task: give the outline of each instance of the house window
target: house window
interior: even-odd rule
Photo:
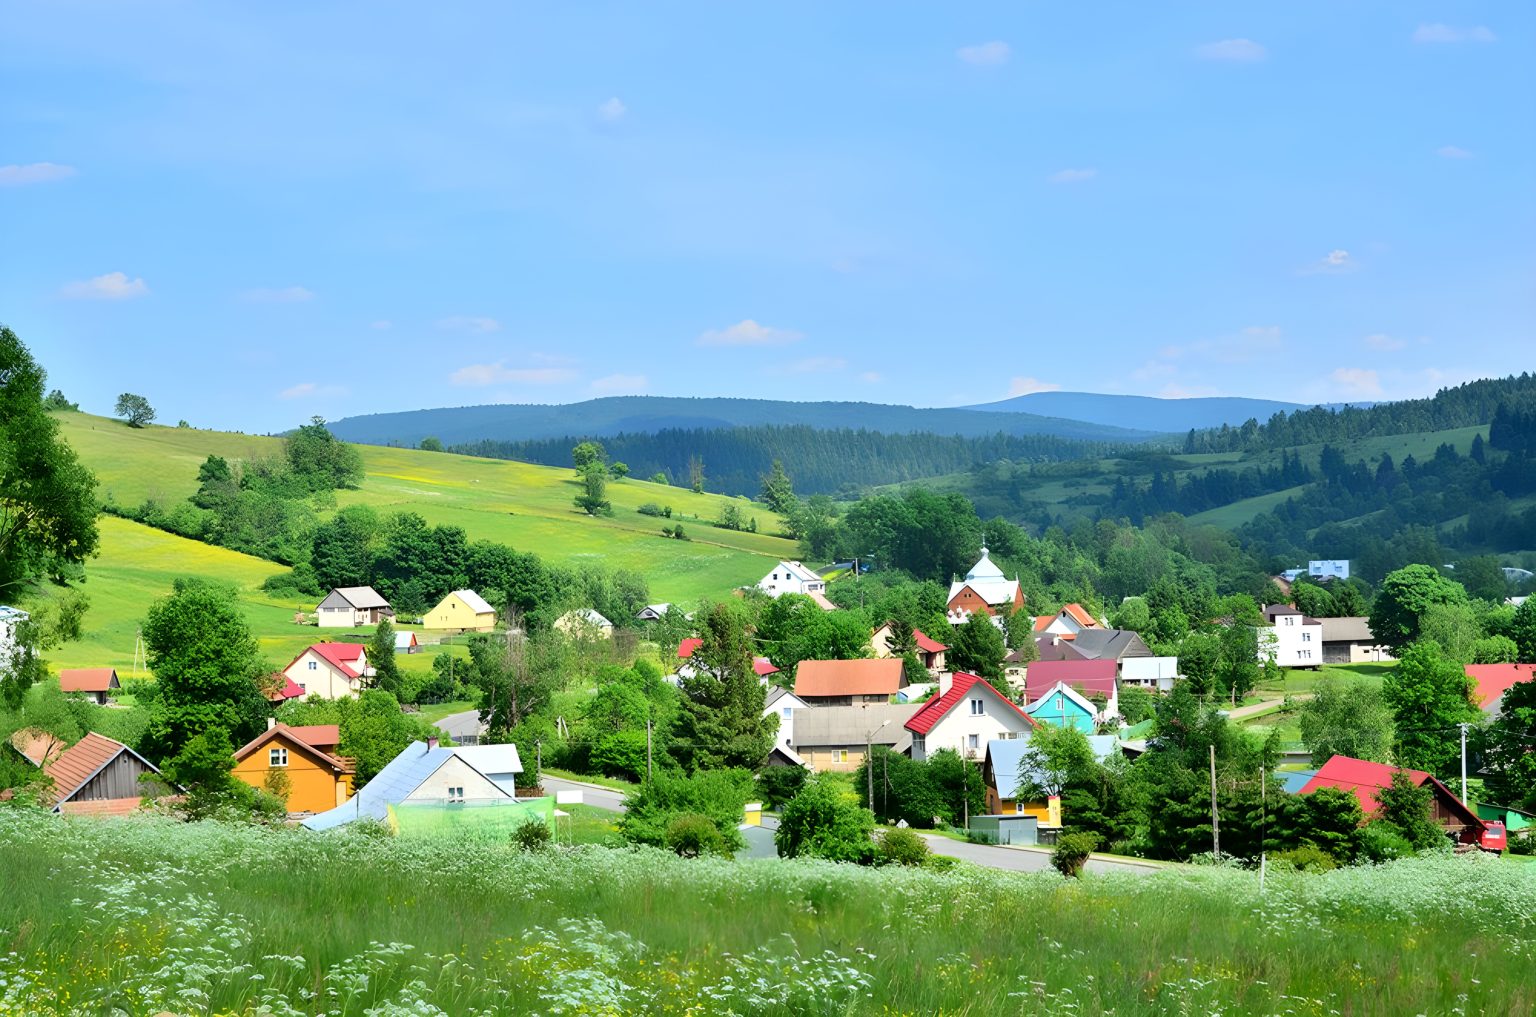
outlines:
[[[1304,631],[1302,635],[1302,642],[1310,642],[1312,638],[1312,633]]]
[[[781,710],[782,719],[787,720],[791,720],[792,711],[792,707],[786,707]]]
[[[1300,656],[1304,659],[1311,659],[1312,654],[1310,649],[1302,649],[1300,652]]]
[[[975,716],[984,715],[985,711],[984,701],[980,698],[970,699],[970,715]]]
[[[967,736],[967,748],[971,750],[977,750],[979,747],[979,735],[975,734],[971,734]]]
[[[848,751],[845,749],[834,749],[831,754],[833,763],[846,763],[848,760]]]
[[[269,766],[274,767],[286,767],[288,764],[288,750],[285,748],[273,748],[269,750]]]
[[[307,662],[308,669],[313,671],[318,669],[318,665],[316,661],[312,660]]]
[[[925,752],[925,736],[915,735],[912,741],[912,749],[916,752]]]
[[[1294,625],[1294,617],[1288,616],[1285,619],[1285,625],[1290,626]]]
[[[452,803],[461,803],[465,801],[465,795],[463,786],[457,787],[447,787],[447,800]]]

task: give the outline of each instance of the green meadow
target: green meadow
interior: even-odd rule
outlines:
[[[37,1014],[401,1015],[543,1014],[816,1017],[823,1015],[1295,1015],[1530,1014],[1536,1007],[1536,868],[1486,856],[1431,856],[1319,874],[1215,868],[1173,866],[1152,875],[1063,877],[958,867],[951,871],[875,869],[808,861],[685,859],[652,849],[575,848],[527,854],[495,839],[411,840],[362,830],[329,834],[139,818],[80,822],[22,809],[0,809],[0,954],[0,1013]],[[582,814],[571,820],[575,841],[604,839],[603,819]]]

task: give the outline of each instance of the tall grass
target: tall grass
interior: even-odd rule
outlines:
[[[1273,875],[1263,895],[1252,873],[1214,869],[1065,881],[1053,874],[864,870],[821,863],[686,861],[657,852],[590,847],[532,857],[495,846],[177,824],[149,818],[91,824],[0,808],[0,1013],[420,1014],[1248,1014],[1515,1014],[1536,1010],[1536,870],[1490,858],[1431,858],[1315,876]]]

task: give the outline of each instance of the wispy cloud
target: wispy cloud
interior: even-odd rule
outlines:
[[[244,291],[242,298],[248,302],[269,303],[296,303],[312,301],[316,295],[306,287],[296,285],[282,288],[257,288]]]
[[[955,54],[962,62],[975,66],[997,66],[1007,63],[1011,57],[1011,48],[1006,42],[996,40],[959,48]]]
[[[1438,23],[1420,23],[1413,35],[1413,42],[1423,44],[1452,44],[1469,42],[1484,43],[1493,43],[1497,37],[1491,30],[1484,26],[1459,27]]]
[[[330,397],[339,397],[347,394],[347,389],[341,386],[329,384],[319,384],[312,382],[302,382],[285,389],[278,393],[278,398],[284,400],[294,400],[307,398]]]
[[[15,164],[0,166],[0,186],[19,186],[57,181],[75,176],[77,172],[73,166],[45,162],[28,164]]]
[[[699,336],[696,345],[710,347],[735,346],[773,346],[793,344],[804,339],[804,334],[798,331],[767,326],[750,319],[745,319],[723,329],[706,331]]]
[[[867,384],[880,384],[884,379],[883,375],[879,372],[873,371],[865,371],[858,375],[858,380]]]
[[[643,375],[634,375],[618,373],[593,380],[590,385],[591,391],[601,394],[644,394],[649,387],[647,377]]]
[[[1060,391],[1062,387],[1059,383],[1048,382],[1029,376],[1016,376],[1011,379],[1007,395],[1010,398],[1041,392]]]
[[[1384,333],[1374,333],[1365,336],[1363,341],[1365,345],[1374,350],[1386,352],[1401,350],[1407,345],[1405,341]]]
[[[1099,172],[1092,168],[1078,168],[1076,169],[1064,169],[1052,174],[1049,178],[1050,182],[1060,184],[1083,182],[1095,178]]]
[[[1267,58],[1267,50],[1263,45],[1245,38],[1236,38],[1217,41],[1199,46],[1195,52],[1201,59],[1230,62],[1259,62]]]
[[[1377,371],[1372,369],[1354,368],[1338,368],[1333,371],[1331,376],[1336,387],[1345,398],[1364,398],[1377,399],[1382,397],[1383,392]]]
[[[1281,327],[1272,325],[1264,326],[1246,326],[1238,332],[1211,339],[1202,339],[1185,344],[1171,345],[1163,348],[1158,354],[1163,361],[1193,358],[1224,364],[1236,364],[1247,363],[1267,354],[1277,352],[1283,347],[1283,335]],[[1173,369],[1168,365],[1161,365],[1157,367],[1158,373],[1170,373]],[[1156,362],[1141,369],[1150,376]]]
[[[1460,160],[1473,158],[1473,153],[1463,148],[1452,145],[1447,145],[1441,147],[1436,150],[1436,154],[1443,158]]]
[[[500,322],[493,318],[480,316],[451,316],[438,320],[436,327],[443,330],[465,332],[475,334],[484,334],[499,331],[501,327]]]
[[[148,294],[149,290],[143,279],[137,277],[130,280],[124,272],[112,272],[86,280],[71,282],[61,288],[59,295],[66,299],[122,300],[135,298]]]
[[[600,118],[607,122],[616,122],[624,118],[628,111],[626,104],[617,97],[612,97],[599,105],[597,111]]]
[[[535,368],[509,368],[503,360],[495,363],[468,365],[453,372],[449,380],[454,386],[477,387],[509,383],[532,385],[550,385],[571,381],[576,378],[576,371],[566,368],[543,367]]]
[[[819,356],[802,359],[785,365],[778,369],[783,373],[798,374],[826,373],[843,370],[848,366],[845,358]]]
[[[1343,274],[1355,271],[1359,267],[1359,263],[1355,261],[1347,250],[1335,248],[1318,261],[1306,266],[1299,270],[1300,274],[1306,275],[1319,274]]]

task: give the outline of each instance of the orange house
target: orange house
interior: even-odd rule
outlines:
[[[316,740],[333,742],[323,750],[304,735],[326,731],[333,726],[297,728],[275,722],[267,730],[235,752],[234,777],[256,788],[265,789],[274,772],[285,774],[289,785],[288,810],[291,814],[314,814],[327,811],[346,802],[352,796],[355,766],[352,760],[336,756],[326,749],[334,749],[334,738],[320,738]]]

